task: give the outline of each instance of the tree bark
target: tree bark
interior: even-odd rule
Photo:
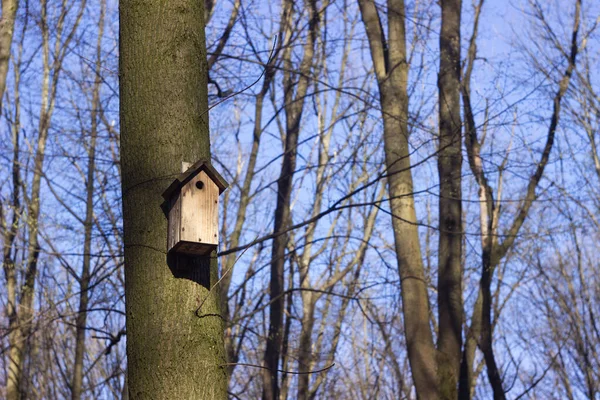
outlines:
[[[438,78],[439,102],[439,134],[438,169],[440,189],[439,205],[438,292],[438,372],[440,383],[441,398],[456,399],[461,360],[463,311],[462,298],[462,193],[461,189],[462,173],[460,90],[460,40],[461,0],[441,0],[442,15],[440,41],[440,70]]]
[[[120,106],[122,135],[121,145],[124,227],[126,316],[129,396],[134,399],[227,399],[227,374],[218,286],[213,287],[219,278],[215,252],[208,258],[178,256],[167,259],[166,250],[167,221],[160,207],[162,193],[180,171],[182,161],[193,162],[203,158],[211,159],[207,109],[207,66],[204,29],[204,2],[181,0],[166,2],[125,0],[120,3]],[[187,270],[187,278],[177,278],[182,267]]]

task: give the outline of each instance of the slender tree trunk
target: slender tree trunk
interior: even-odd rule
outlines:
[[[293,292],[286,295],[285,309],[285,319],[282,338],[281,355],[281,364],[283,370],[289,370],[290,360],[289,348],[290,340],[290,333],[292,325],[293,315]],[[290,376],[283,374],[280,383],[279,399],[287,399],[290,385]],[[294,265],[291,261],[288,273],[288,288],[291,290],[294,286]],[[293,238],[293,234],[291,232],[290,235]],[[293,239],[292,239],[291,243],[293,243]]]
[[[14,30],[15,19],[18,7],[18,0],[2,0],[2,14],[0,20],[0,114],[2,114],[2,108],[4,93],[6,85],[6,79],[8,72],[12,41]]]
[[[462,202],[461,179],[462,173],[460,89],[460,41],[461,0],[441,0],[442,16],[440,39],[440,70],[438,78],[439,100],[439,134],[438,170],[440,187],[439,210],[438,287],[438,372],[440,383],[441,399],[456,399],[461,360],[463,311],[462,298]]]
[[[312,362],[312,333],[315,322],[315,315],[316,302],[318,298],[314,292],[307,291],[302,293],[303,301],[303,313],[301,330],[299,344],[298,343],[299,348],[298,363],[300,372],[306,372],[310,371]],[[298,390],[297,399],[302,400],[307,400],[309,395],[309,388],[310,376],[307,374],[298,375]],[[311,296],[307,296],[308,292]]]
[[[304,102],[309,83],[309,76],[312,66],[317,25],[317,19],[316,0],[311,0],[307,6],[309,10],[309,30],[306,43],[303,47],[304,52],[299,71],[299,77],[296,83],[291,73],[291,47],[286,48],[284,55],[284,95],[286,114],[286,132],[282,165],[277,187],[277,199],[275,213],[274,232],[282,232],[291,224],[290,205],[294,174],[296,166],[297,147]],[[279,234],[273,239],[271,259],[271,269],[269,293],[271,301],[269,309],[269,328],[264,360],[265,369],[263,373],[263,400],[269,400],[279,399],[278,365],[281,353],[283,335],[284,277],[285,252],[287,247],[288,234]],[[288,10],[293,9],[291,0],[286,0],[284,7]],[[294,96],[294,86],[297,90]]]
[[[473,308],[471,323],[467,332],[461,362],[461,368],[459,382],[459,391],[458,398],[462,400],[470,400],[472,395],[475,380],[474,367],[474,362],[477,348],[477,344],[481,334],[482,300],[482,296],[481,291],[478,291],[478,295]]]
[[[253,140],[245,175],[240,192],[238,209],[234,228],[229,237],[226,247],[233,248],[239,246],[246,219],[247,209],[251,199],[251,188],[255,175],[255,171],[263,129],[262,122],[262,116],[264,108],[264,101],[277,72],[275,65],[282,47],[282,41],[280,39],[270,60],[265,66],[265,72],[262,87],[255,100],[255,114],[253,132]],[[221,282],[221,301],[226,323],[230,324],[231,314],[228,302],[228,296],[237,257],[236,252],[226,256],[222,270],[224,275]],[[238,361],[235,352],[235,344],[231,334],[231,327],[227,325],[225,332],[225,345],[229,363],[234,364]],[[278,37],[282,39],[288,15],[282,12]],[[229,376],[233,373],[235,365],[230,365],[229,370]]]
[[[12,210],[12,219],[9,226],[7,219],[4,232],[3,249],[3,265],[6,279],[7,301],[7,310],[9,330],[9,343],[15,343],[18,327],[17,318],[17,279],[15,259],[13,255],[16,250],[15,243],[23,210],[20,198],[21,180],[21,172],[19,156],[20,150],[20,141],[19,137],[20,125],[20,103],[19,86],[20,74],[15,70],[15,113],[12,131],[13,158],[12,163],[12,196],[10,206]],[[11,387],[10,381],[19,379],[15,374],[16,370],[9,368],[7,372],[9,382],[7,382],[7,389]],[[9,352],[9,355],[12,351],[12,346]],[[13,365],[9,361],[9,366]]]
[[[413,189],[408,140],[405,136],[407,132],[399,127],[399,120],[407,118],[408,113],[399,112],[396,100],[383,95],[382,110],[387,114],[384,118],[384,140],[386,151],[386,163],[388,175],[388,184],[391,201],[392,221],[400,278],[405,331],[409,359],[414,382],[419,399],[439,399],[437,380],[436,352],[429,323],[429,302],[418,233],[415,205],[412,195]]]
[[[20,298],[16,310],[16,314],[11,320],[9,340],[10,349],[9,353],[8,374],[6,391],[8,400],[17,400],[23,397],[22,389],[23,369],[25,358],[25,349],[30,333],[33,316],[33,299],[38,260],[40,249],[38,231],[39,226],[41,178],[44,163],[50,116],[50,60],[49,39],[47,25],[46,4],[42,3],[42,54],[43,60],[42,97],[38,127],[39,134],[33,168],[33,176],[29,201],[27,209],[27,222],[29,233],[29,240],[25,268],[25,280],[20,293]]]
[[[478,31],[479,21],[484,0],[480,0],[475,9],[475,17],[467,57],[465,72],[461,84],[461,92],[463,100],[465,127],[465,144],[469,165],[478,185],[478,191],[480,211],[480,227],[481,233],[482,259],[490,259],[493,245],[497,242],[494,219],[495,212],[492,190],[488,183],[483,167],[483,162],[480,155],[481,145],[477,138],[477,130],[470,101],[470,81],[476,54],[476,42]],[[469,400],[472,394],[474,379],[474,363],[477,346],[481,333],[482,309],[482,291],[479,289],[472,313],[471,324],[468,328],[461,362],[461,368],[459,382],[459,399]],[[488,122],[484,121],[484,130]]]
[[[264,389],[263,396],[264,400],[274,400],[279,398],[278,367],[282,344],[283,314],[285,299],[283,295],[284,285],[284,275],[285,253],[287,245],[287,234],[280,234],[273,239],[271,259],[271,269],[269,293],[272,302],[269,308],[269,329],[265,354],[265,365],[268,369],[263,374]],[[277,201],[274,225],[274,232],[284,231],[290,222],[290,204],[293,174],[295,170],[296,160],[296,148],[298,140],[299,127],[292,126],[290,130],[286,132],[285,153],[283,160],[280,176],[278,180]]]
[[[476,8],[474,28],[470,43],[462,91],[466,129],[465,140],[470,167],[479,186],[480,214],[482,237],[482,273],[479,290],[463,355],[460,383],[460,399],[470,399],[473,385],[473,363],[477,342],[483,354],[489,381],[493,391],[494,399],[501,400],[506,398],[504,391],[502,378],[493,349],[493,327],[491,286],[495,270],[511,248],[537,196],[535,192],[543,175],[551,153],[560,116],[561,102],[568,88],[575,66],[577,55],[579,51],[578,35],[580,26],[581,0],[575,0],[575,12],[569,53],[564,52],[569,64],[560,80],[558,90],[553,100],[553,110],[543,151],[534,173],[529,180],[525,197],[518,209],[510,228],[506,231],[504,242],[498,243],[498,205],[494,203],[492,190],[488,183],[480,154],[482,144],[478,141],[470,96],[470,80],[476,55],[476,42],[478,22],[483,0],[480,0]]]
[[[313,363],[312,334],[314,328],[316,303],[320,299],[321,294],[310,291],[311,286],[310,269],[313,241],[317,226],[317,221],[307,227],[305,238],[305,247],[299,262],[300,288],[305,289],[300,292],[303,310],[299,342],[298,367],[298,372],[309,372]],[[319,152],[317,164],[316,183],[311,217],[315,217],[321,210],[324,190],[329,181],[325,174],[325,167],[329,161],[329,150],[333,128],[333,123],[329,129],[325,130],[325,113],[329,110],[324,110],[318,95],[315,99],[318,112],[318,131],[321,136],[319,142]],[[309,389],[310,375],[305,373],[298,376],[297,400],[307,400],[309,395]],[[338,108],[340,103],[341,93],[337,92],[334,104],[331,110],[332,116],[330,120],[334,121],[339,117]],[[345,69],[344,67],[347,59],[347,52],[345,50],[341,63],[339,83],[341,87]],[[318,92],[318,82],[315,86],[315,92]],[[327,44],[323,42],[323,48]]]
[[[17,308],[17,313],[10,321],[14,323],[9,328],[10,333],[9,338],[10,348],[9,355],[7,389],[7,400],[20,399],[24,396],[21,390],[21,384],[23,377],[23,367],[25,360],[25,349],[31,332],[32,322],[34,315],[33,304],[36,274],[40,250],[38,233],[39,225],[40,203],[39,198],[45,146],[47,131],[38,138],[38,147],[34,163],[34,176],[32,186],[31,198],[27,218],[29,229],[28,255],[26,265],[25,278]]]
[[[350,299],[355,295],[358,288],[358,282],[364,263],[369,241],[373,233],[379,208],[373,207],[364,220],[364,229],[361,244],[358,249],[348,267],[347,271],[352,271],[352,276],[343,285],[347,289],[339,307],[339,313],[336,321],[333,325],[333,332],[328,351],[328,355],[325,365],[332,365],[335,357],[340,338],[340,335]],[[316,398],[319,388],[327,378],[327,374],[322,373],[315,375],[315,381],[312,388],[309,388],[307,399],[312,399]],[[319,337],[315,343],[315,354],[323,354],[322,348],[325,335],[318,335]],[[383,185],[375,198],[375,202],[381,202],[387,190]],[[328,324],[326,314],[320,324],[319,332],[323,332]],[[332,288],[338,281],[334,279],[333,281],[328,283],[326,289]],[[328,297],[325,309],[331,308],[331,301]],[[348,274],[344,273],[340,280]]]
[[[6,389],[7,399],[12,400],[21,398],[28,395],[22,391],[23,377],[23,366],[25,362],[25,352],[32,328],[34,313],[34,306],[35,284],[40,251],[39,234],[40,195],[47,140],[56,99],[57,89],[63,62],[71,41],[79,25],[86,4],[85,0],[78,3],[78,10],[73,23],[66,30],[65,17],[71,9],[63,3],[51,36],[47,11],[48,5],[46,0],[42,0],[40,20],[42,43],[42,77],[41,102],[39,116],[37,145],[33,165],[33,174],[26,218],[29,242],[27,246],[27,254],[25,262],[24,281],[21,287],[20,296],[14,317],[9,319],[9,346],[10,346]],[[51,37],[55,42],[54,51],[50,53],[50,45]]]
[[[436,352],[429,323],[429,302],[420,246],[413,193],[413,184],[409,151],[408,132],[408,96],[407,91],[408,65],[406,59],[405,14],[405,5],[403,0],[388,0],[388,30],[389,40],[386,39],[375,3],[371,0],[359,0],[362,18],[366,29],[375,71],[377,76],[384,127],[384,144],[394,236],[400,280],[407,351],[417,395],[421,399],[439,399],[440,395],[438,386]]]
[[[264,99],[268,91],[275,73],[273,66],[268,64],[262,88],[256,97],[255,104],[255,116],[252,146],[242,187],[240,191],[240,197],[235,225],[228,242],[228,248],[234,248],[239,245],[246,218],[247,209],[251,199],[250,193],[255,171],[263,128],[262,125],[262,118]],[[221,295],[221,305],[227,326],[225,330],[225,346],[227,354],[228,364],[234,364],[238,362],[235,352],[235,344],[232,332],[230,320],[232,317],[228,302],[228,295],[233,275],[237,254],[233,253],[224,258],[223,277],[220,285]],[[230,378],[235,366],[231,365],[228,369]]]
[[[265,355],[265,365],[268,369],[263,373],[264,389],[263,398],[267,400],[274,400],[279,398],[278,370],[279,360],[281,354],[283,322],[283,311],[285,300],[283,295],[284,287],[284,275],[285,253],[287,245],[287,234],[280,234],[273,239],[271,259],[271,270],[269,294],[272,302],[269,311],[269,331]],[[282,232],[290,223],[290,206],[292,186],[292,180],[296,165],[296,159],[299,128],[299,119],[297,126],[288,124],[284,152],[284,156],[280,176],[278,180],[277,200],[275,213],[274,232]]]
[[[92,235],[94,220],[94,192],[96,143],[98,131],[98,112],[100,105],[100,97],[101,77],[100,72],[102,65],[101,50],[104,27],[104,18],[107,4],[102,0],[100,7],[99,27],[96,50],[96,60],[95,67],[96,75],[93,88],[92,101],[90,138],[88,156],[86,191],[86,213],[84,223],[84,242],[82,271],[79,278],[80,288],[80,300],[76,322],[76,331],[75,354],[72,385],[72,400],[79,400],[82,395],[85,346],[86,334],[87,312],[89,300],[89,293]]]
[[[176,278],[167,262],[166,249],[167,221],[160,207],[162,193],[180,171],[182,161],[194,162],[200,159],[211,159],[207,107],[207,66],[204,31],[204,2],[185,0],[162,2],[155,0],[144,2],[125,0],[120,2],[120,59],[121,151],[122,161],[127,332],[128,380],[129,396],[134,399],[227,399],[227,369],[222,365],[226,362],[218,285],[214,287],[218,277],[218,269],[214,251],[209,260],[183,256],[176,262],[184,262],[197,274],[207,276],[190,279]]]

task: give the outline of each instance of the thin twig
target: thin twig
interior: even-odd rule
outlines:
[[[277,41],[277,35],[274,36],[273,46],[271,52],[264,69],[258,78],[251,84],[243,89],[228,96],[211,106],[199,116],[205,115],[207,113],[212,109],[221,104],[229,99],[242,93],[249,89],[258,83],[262,78],[265,74],[274,54]]]
[[[199,305],[195,312],[196,316],[200,317],[199,312],[201,309],[203,305],[210,295],[212,291],[223,279],[233,268],[239,260],[245,253],[250,247],[247,247],[236,259],[234,263],[226,270],[214,285],[212,285],[207,294]]]
[[[277,369],[278,372],[289,374],[297,375],[314,374],[324,372],[334,367],[337,364],[333,363],[332,364],[324,368],[317,370],[309,371],[305,372],[289,371],[285,370]],[[259,368],[269,370],[271,370],[267,367],[255,364],[243,363],[226,363],[219,366],[246,366]]]

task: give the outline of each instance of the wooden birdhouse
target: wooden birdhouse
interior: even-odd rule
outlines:
[[[218,246],[218,226],[219,196],[229,185],[207,160],[200,160],[192,165],[183,162],[182,172],[171,184],[163,194],[165,209],[168,219],[167,248],[168,252],[202,255],[208,254]]]

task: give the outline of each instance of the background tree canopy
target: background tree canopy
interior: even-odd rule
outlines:
[[[241,0],[204,0],[207,78],[208,107],[200,99],[191,118],[209,121],[211,162],[231,185],[220,198],[219,285],[210,307],[221,310],[229,399],[362,399],[469,398],[596,399],[600,396],[600,164],[600,3],[580,0],[451,1]],[[119,115],[119,4],[111,0],[3,0],[0,33],[0,228],[4,277],[0,282],[1,397],[36,399],[122,398],[127,375],[120,120]],[[143,48],[170,48],[164,37],[147,30]],[[205,55],[165,51],[164,57],[191,59]],[[193,153],[182,147],[171,156],[178,161]],[[167,121],[175,115],[166,107],[155,119]],[[173,144],[166,140],[148,141],[149,149]],[[185,143],[201,142],[201,134],[186,136]],[[150,96],[166,96],[165,90],[155,89]],[[189,302],[201,307],[202,299],[193,298]]]

